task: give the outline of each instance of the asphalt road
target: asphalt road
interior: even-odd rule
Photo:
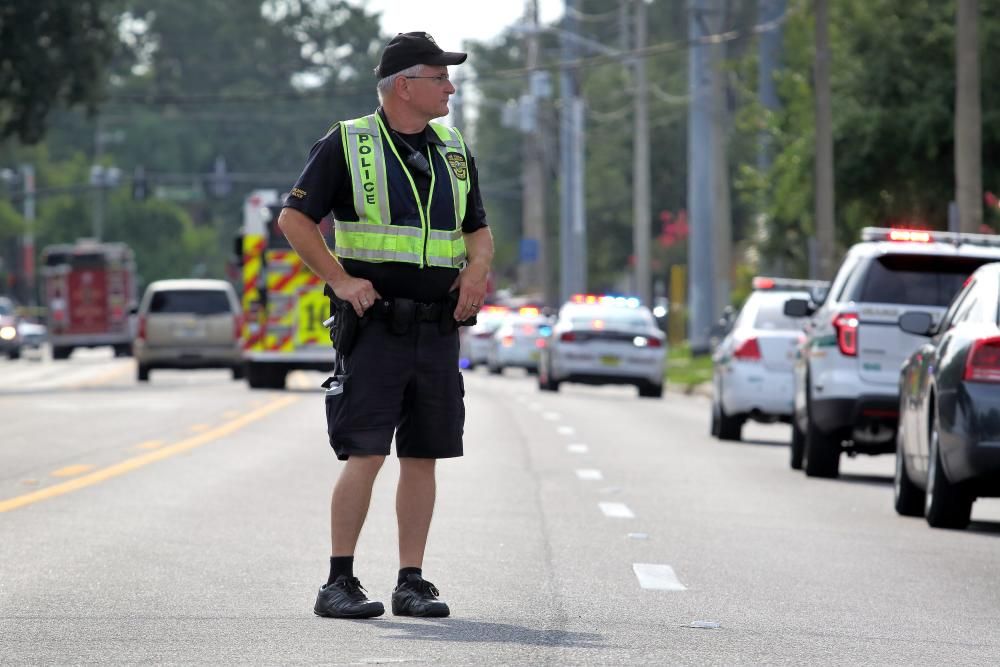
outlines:
[[[846,460],[839,480],[812,480],[788,469],[787,426],[748,425],[745,442],[722,444],[708,437],[709,402],[705,397],[669,394],[661,400],[638,399],[633,389],[564,386],[558,394],[540,393],[527,376],[467,373],[466,457],[440,463],[438,503],[424,570],[453,608],[452,618],[431,620],[384,617],[367,621],[322,620],[311,613],[316,590],[328,574],[328,497],[339,466],[326,443],[319,374],[295,373],[288,391],[252,391],[223,371],[155,371],[149,384],[136,383],[134,362],[97,350],[57,364],[47,359],[0,360],[0,664],[42,663],[615,664],[997,664],[1000,660],[1000,500],[978,500],[969,531],[931,530],[923,520],[898,518],[892,507],[892,457]],[[373,598],[388,602],[397,567],[393,499],[396,465],[390,461],[379,478],[354,568]]]

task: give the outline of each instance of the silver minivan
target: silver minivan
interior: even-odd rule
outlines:
[[[200,279],[173,279],[156,281],[149,284],[139,304],[137,330],[133,346],[133,353],[138,365],[137,377],[139,381],[148,381],[150,371],[155,368],[231,368],[234,379],[243,379],[244,365],[240,340],[242,317],[239,301],[232,285],[224,280]]]

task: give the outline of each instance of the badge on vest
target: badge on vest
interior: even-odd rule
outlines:
[[[455,176],[459,180],[466,181],[468,171],[465,157],[461,153],[453,152],[448,152],[445,157]]]

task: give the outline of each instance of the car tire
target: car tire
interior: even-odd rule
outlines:
[[[131,356],[132,352],[131,345],[115,345],[113,349],[115,357],[127,357]]]
[[[269,364],[253,363],[249,363],[246,371],[246,375],[249,386],[254,389],[284,389],[286,379],[287,371],[280,368],[272,368]]]
[[[936,416],[932,410],[930,429],[930,444],[927,489],[924,512],[927,521],[930,526],[938,528],[963,529],[968,526],[971,516],[971,509],[974,498],[949,481],[941,464],[940,437]]]
[[[719,415],[720,406],[717,399],[713,398],[710,431],[710,435],[717,438],[719,437],[720,420]]]
[[[149,382],[150,367],[148,365],[139,363],[137,369],[137,380],[140,382]]]
[[[488,367],[488,370],[491,375],[501,375],[503,370],[502,367],[490,364]]]
[[[239,365],[232,367],[232,380],[243,380],[246,374],[245,365],[239,363]]]
[[[835,478],[839,476],[839,466],[841,454],[841,445],[838,433],[828,434],[821,431],[815,424],[810,414],[811,410],[807,409],[807,426],[804,447],[803,467],[808,477]]]
[[[655,384],[651,382],[644,382],[638,385],[638,392],[640,397],[651,398],[662,398],[663,392],[663,384]]]
[[[903,516],[917,517],[924,516],[925,492],[915,485],[909,477],[906,468],[903,441],[904,435],[902,425],[897,428],[897,440],[894,482],[894,505],[897,513]]]
[[[801,470],[803,465],[806,436],[798,427],[796,417],[793,414],[792,421],[792,436],[790,446],[790,467],[794,470]]]
[[[541,365],[539,369],[538,380],[538,385],[541,390],[556,392],[559,388],[559,382],[552,379],[548,366]]]
[[[7,355],[10,360],[18,360],[21,356],[21,351],[20,347],[15,349],[12,349],[8,351]]]
[[[745,421],[742,417],[736,416],[731,416],[726,413],[720,401],[719,404],[719,431],[718,436],[720,440],[729,441],[740,441],[742,436],[742,428]]]
[[[65,346],[54,346],[52,349],[52,355],[53,359],[57,360],[61,360],[68,359],[72,352],[74,348]]]

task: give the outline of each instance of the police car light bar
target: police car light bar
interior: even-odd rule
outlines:
[[[640,305],[639,299],[635,297],[630,297],[610,295],[580,294],[575,294],[570,297],[570,302],[578,304],[589,304],[594,305],[598,304],[605,305],[615,305],[624,307],[635,308]]]
[[[1000,247],[1000,236],[985,234],[973,234],[914,229],[867,227],[862,229],[861,236],[861,241],[880,241],[922,243],[949,243],[957,246],[962,244],[995,247]]]
[[[819,288],[829,286],[829,281],[784,278],[779,277],[755,276],[752,281],[752,286],[754,290],[800,290],[807,291],[813,288]]]

